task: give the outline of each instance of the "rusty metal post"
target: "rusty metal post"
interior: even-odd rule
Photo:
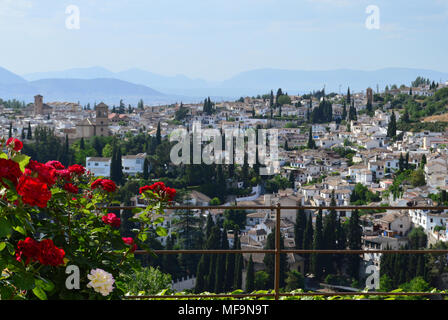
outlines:
[[[274,286],[275,296],[275,300],[279,300],[280,275],[280,252],[281,244],[280,246],[281,238],[281,233],[280,226],[281,218],[280,220],[281,210],[280,203],[277,204],[276,212],[276,216],[275,237],[276,235],[275,242],[275,281]]]

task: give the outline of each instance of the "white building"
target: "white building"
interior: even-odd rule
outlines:
[[[135,176],[138,173],[143,173],[143,171],[144,161],[146,157],[146,153],[140,153],[136,155],[132,155],[122,156],[122,161],[123,173],[124,173]]]
[[[95,176],[109,177],[110,175],[111,158],[93,157],[86,157],[86,166],[87,170],[91,171]],[[123,174],[134,175],[138,173],[143,173],[144,160],[146,156],[146,153],[141,153],[136,155],[132,155],[122,156],[122,164]]]
[[[95,176],[109,177],[110,176],[110,172],[111,158],[91,157],[87,157],[86,160],[86,169],[92,173]]]

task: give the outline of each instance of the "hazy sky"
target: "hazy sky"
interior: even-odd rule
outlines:
[[[212,0],[45,0],[0,0],[0,66],[19,74],[41,71],[51,71],[77,67],[103,66],[113,71],[118,71],[135,67],[166,75],[184,74],[194,78],[199,77],[211,80],[222,80],[239,72],[259,68],[269,68],[319,70],[345,68],[369,70],[387,67],[410,67],[431,69],[448,72],[448,0],[422,0],[418,1],[400,0]],[[80,9],[80,29],[66,29],[66,7],[74,4]],[[376,5],[380,11],[380,29],[366,29],[365,22],[368,16],[365,8],[370,5]]]

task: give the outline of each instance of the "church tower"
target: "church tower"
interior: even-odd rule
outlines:
[[[34,98],[34,113],[35,115],[39,115],[43,114],[43,96],[41,95],[36,95]]]
[[[107,105],[102,102],[96,106],[95,109],[96,113],[95,126],[95,135],[100,136],[108,136],[109,134],[109,130],[108,128],[109,124],[108,113],[109,109]]]

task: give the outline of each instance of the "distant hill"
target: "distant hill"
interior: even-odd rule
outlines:
[[[58,72],[28,74],[23,76],[28,80],[32,80],[48,78],[72,78],[89,79],[106,77],[118,79],[147,86],[166,93],[187,96],[203,97],[210,96],[216,99],[223,98],[237,98],[242,96],[262,94],[280,88],[291,94],[304,93],[315,90],[320,90],[325,86],[327,92],[346,92],[349,85],[352,91],[364,91],[368,86],[376,90],[377,84],[382,91],[388,85],[395,84],[399,85],[404,84],[409,85],[418,75],[435,81],[448,80],[448,73],[430,70],[407,68],[387,68],[371,71],[365,71],[344,69],[321,71],[267,69],[259,69],[242,72],[226,80],[218,82],[212,82],[201,79],[192,79],[183,75],[171,76],[165,76],[135,68],[115,73],[100,67],[72,69]]]
[[[249,71],[241,73],[221,83],[221,87],[226,88],[245,88],[248,90],[256,88],[266,91],[271,89],[275,90],[279,88],[291,94],[306,93],[313,90],[317,90],[321,89],[325,86],[327,92],[339,92],[340,87],[342,94],[346,92],[349,86],[352,92],[362,91],[369,87],[376,89],[377,84],[382,91],[388,85],[395,84],[399,85],[404,84],[409,85],[418,75],[435,81],[444,80],[448,80],[448,73],[445,73],[431,70],[400,68],[386,68],[373,71],[364,71],[344,69],[337,70],[323,71],[286,70],[272,69],[262,69]]]
[[[88,78],[96,73],[108,74],[106,69],[96,68],[96,70],[79,69],[75,69],[65,74],[70,75],[84,76],[86,78],[68,79],[61,78],[43,79],[31,81],[26,80],[5,69],[0,68],[0,98],[5,99],[16,99],[27,102],[32,102],[34,95],[39,94],[44,96],[45,101],[67,101],[80,102],[81,104],[92,103],[102,101],[110,105],[117,105],[122,98],[125,104],[131,104],[135,106],[140,99],[144,100],[145,104],[153,105],[171,103],[183,101],[187,102],[192,101],[201,101],[202,97],[198,98],[194,98],[178,95],[165,94],[150,87],[121,80],[112,78]]]
[[[1,67],[0,68],[0,84],[11,84],[26,83],[27,81],[23,78]]]

